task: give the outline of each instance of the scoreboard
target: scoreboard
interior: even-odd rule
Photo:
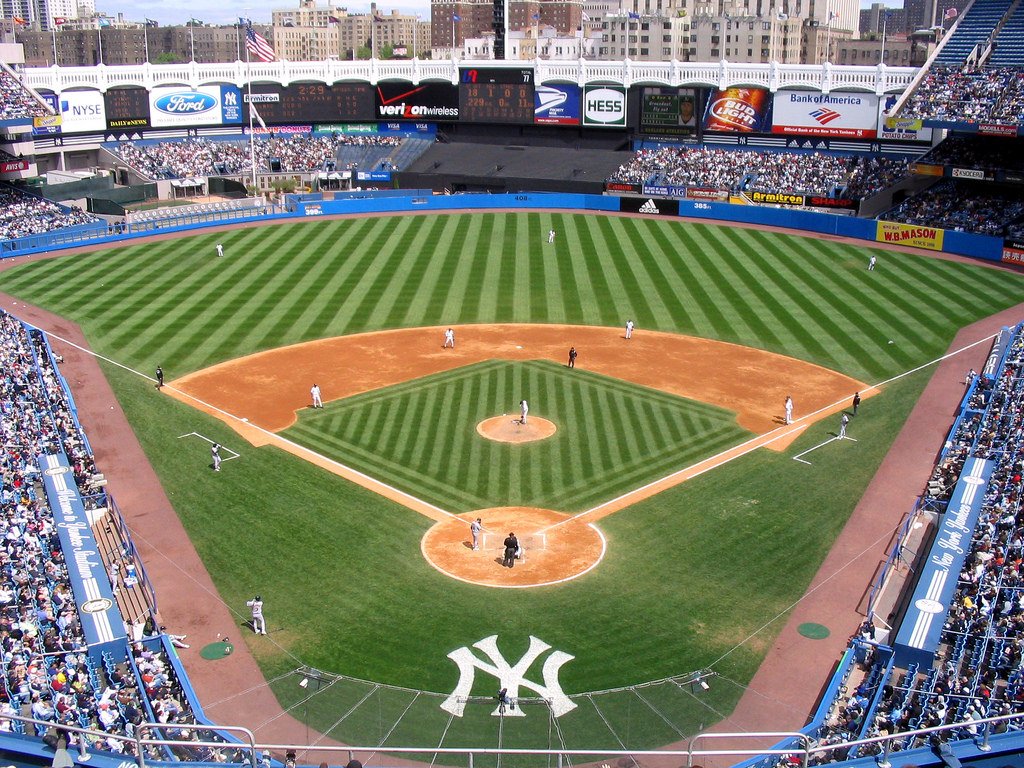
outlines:
[[[368,83],[337,83],[333,85],[318,83],[302,83],[286,86],[271,84],[253,85],[251,94],[243,93],[243,101],[254,103],[259,116],[268,124],[283,124],[329,122],[369,122],[375,120],[374,91]]]
[[[459,102],[460,108],[460,121],[490,123],[534,123],[534,85],[532,68],[460,68]]]
[[[108,129],[137,128],[144,128],[150,126],[149,93],[146,88],[136,87],[110,88],[103,96]]]

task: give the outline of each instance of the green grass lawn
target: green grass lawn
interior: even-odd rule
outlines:
[[[753,435],[737,426],[735,415],[722,409],[547,361],[518,362],[492,361],[348,398],[319,409],[300,413],[298,424],[282,433],[285,437],[434,504],[455,513],[500,506],[533,506],[577,513],[665,476],[747,439]],[[557,423],[554,436],[533,445],[499,444],[476,433],[476,424],[503,412],[524,396],[532,403],[531,418],[542,417]]]
[[[854,424],[857,439],[819,449],[810,468],[787,457],[821,441],[835,425],[812,426],[785,455],[761,450],[600,521],[610,549],[600,568],[566,585],[532,590],[493,590],[454,582],[430,568],[418,554],[428,520],[274,448],[252,449],[221,423],[158,393],[145,380],[109,364],[104,370],[225,601],[245,620],[244,600],[262,593],[275,645],[259,644],[256,656],[284,706],[306,708],[314,726],[347,741],[495,744],[494,722],[482,703],[452,724],[431,697],[359,683],[354,678],[446,695],[458,679],[448,652],[496,633],[509,660],[523,652],[531,634],[576,657],[562,668],[561,683],[580,705],[558,722],[560,736],[573,744],[655,746],[712,723],[738,700],[795,600],[803,593],[925,384],[929,370],[901,380],[865,403]],[[976,266],[880,250],[877,270],[866,272],[867,249],[824,240],[713,225],[568,214],[516,213],[319,221],[212,233],[27,264],[4,274],[4,290],[78,321],[96,351],[148,374],[161,364],[170,378],[247,353],[311,339],[385,328],[489,322],[558,322],[618,326],[629,316],[642,328],[699,335],[789,354],[872,383],[939,357],[959,327],[1019,302],[1024,276]],[[583,694],[705,669],[719,674],[709,693],[696,697],[670,684],[643,689],[651,695]],[[295,677],[286,674],[302,663],[346,678],[302,706]],[[195,430],[243,454],[216,476],[208,470],[209,448],[175,439]],[[541,733],[530,717],[506,731],[505,746],[523,746]],[[628,453],[628,435],[609,433],[607,450]],[[474,694],[493,695],[494,680],[479,675]],[[387,455],[437,452],[414,442]],[[542,244],[550,227],[561,233],[554,247]],[[212,257],[214,243],[224,242],[226,258]],[[364,445],[388,436],[362,435]]]

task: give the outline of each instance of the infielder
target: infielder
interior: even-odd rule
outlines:
[[[785,412],[785,423],[788,425],[792,424],[793,414],[793,401],[791,397],[787,395],[784,406]]]
[[[847,413],[843,411],[840,421],[840,428],[838,436],[840,440],[846,438],[846,430],[850,419]]]
[[[211,447],[211,454],[213,467],[214,471],[219,472],[221,463],[221,457],[219,453],[220,447],[218,443],[213,443]]]
[[[444,334],[444,341],[443,348],[449,348],[447,347],[455,348],[455,336],[453,328],[448,328]]]
[[[323,408],[322,397],[320,387],[315,382],[310,391],[311,393],[313,408]]]
[[[256,595],[253,600],[247,601],[247,606],[251,607],[252,623],[253,629],[255,633],[265,635],[267,634],[265,620],[263,616],[263,602],[260,596]]]
[[[631,339],[634,327],[634,322],[630,319],[631,320],[627,320],[625,328],[625,336],[626,340]]]
[[[520,424],[524,425],[527,423],[527,419],[529,408],[527,401],[524,398],[520,403],[521,413]]]
[[[479,549],[479,538],[482,527],[482,520],[478,517],[470,524],[470,529],[472,540],[472,549],[475,551]]]

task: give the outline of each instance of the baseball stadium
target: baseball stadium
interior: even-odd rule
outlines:
[[[5,681],[0,693],[0,748],[10,765],[114,768],[159,763],[271,766],[744,766],[1024,766],[1024,444],[1024,204],[1020,193],[1024,58],[1002,35],[1023,29],[1017,2],[974,0],[920,67],[552,61],[444,60],[48,67],[2,62],[0,244],[4,539],[0,615]]]

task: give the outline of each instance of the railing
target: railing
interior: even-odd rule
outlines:
[[[686,749],[664,750],[591,749],[512,749],[469,747],[435,747],[347,746],[257,743],[251,730],[243,727],[207,726],[198,724],[178,725],[193,730],[231,732],[242,736],[238,742],[145,738],[148,732],[169,729],[168,724],[151,722],[138,725],[134,737],[105,733],[103,737],[133,745],[137,768],[146,768],[146,747],[194,748],[199,747],[240,752],[246,755],[245,763],[234,763],[260,768],[259,754],[266,750],[288,755],[290,761],[300,752],[345,756],[349,762],[360,756],[364,764],[376,756],[415,759],[424,755],[442,756],[463,756],[471,768],[479,757],[525,755],[555,759],[559,766],[623,757],[633,759],[640,757],[684,757],[687,768],[692,768],[695,758],[718,756],[754,756],[786,758],[789,766],[796,757],[801,768],[807,768],[817,755],[826,755],[837,750],[866,746],[877,746],[876,761],[879,768],[890,768],[889,756],[894,742],[910,737],[937,738],[937,743],[946,744],[943,736],[955,729],[975,728],[974,749],[983,753],[993,750],[993,729],[1003,731],[1024,725],[1024,713],[956,723],[843,743],[818,746],[810,737],[798,732],[706,733],[694,735]],[[70,736],[78,753],[77,762],[84,763],[95,757],[109,756],[109,765],[122,767],[134,762],[128,754],[89,750],[86,743],[89,737],[96,737],[96,731],[17,715],[0,715],[0,719],[56,730]],[[765,740],[788,746],[771,748],[735,747],[736,743]],[[1020,734],[1018,730],[1007,738],[1006,750],[1011,751],[1019,746]],[[721,748],[698,748],[709,742],[730,744]],[[929,763],[920,753],[914,763]],[[377,763],[386,765],[388,761],[379,759]]]
[[[459,83],[459,67],[521,68],[532,63],[519,61],[470,60],[332,61],[296,62],[205,64],[143,65],[29,68],[22,71],[23,82],[32,88],[60,92],[72,88],[93,88],[104,92],[112,87],[137,86],[149,89],[165,85],[184,85],[195,87],[211,83],[232,83],[240,87],[250,79],[287,85],[294,81],[316,81],[330,84],[341,81],[362,81],[374,84],[383,79],[405,80],[416,83],[429,79]],[[834,90],[857,90],[881,94],[905,91],[919,69],[911,67],[811,65],[750,64],[724,61],[712,63],[624,61],[597,61],[580,59],[563,61],[533,60],[535,82],[614,83],[625,85],[650,84],[673,86],[705,86],[723,88],[739,85],[767,88],[773,91],[782,88],[810,88],[828,92]]]

